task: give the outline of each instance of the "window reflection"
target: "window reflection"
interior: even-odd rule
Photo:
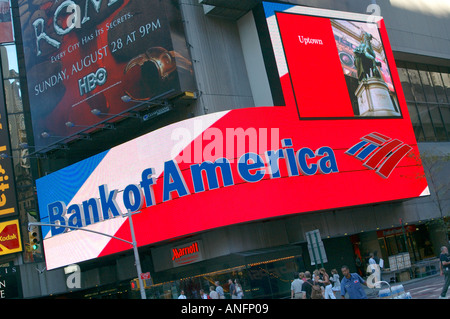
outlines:
[[[399,61],[397,64],[400,79],[411,118],[412,123],[417,141],[448,141],[450,134],[450,120],[449,116],[450,100],[450,72],[449,68],[413,63]]]
[[[293,274],[304,267],[303,262],[298,263],[302,256],[298,255],[274,259],[256,263],[251,263],[202,274],[172,281],[155,284],[146,289],[147,298],[152,299],[177,299],[182,289],[188,299],[201,299],[200,290],[203,290],[206,294],[210,294],[211,289],[215,290],[215,282],[219,282],[224,291],[226,299],[232,299],[228,280],[232,278],[233,282],[237,279],[244,292],[243,299],[272,299],[289,298]]]

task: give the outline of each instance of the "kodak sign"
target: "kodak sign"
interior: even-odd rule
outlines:
[[[0,223],[0,255],[4,255],[18,252],[22,251],[22,247],[19,229],[19,224],[18,220],[9,221]]]

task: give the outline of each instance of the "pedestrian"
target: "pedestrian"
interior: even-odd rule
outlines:
[[[374,251],[374,257],[376,264],[379,266],[380,272],[383,267],[384,269],[384,260],[382,258],[378,257],[378,251]]]
[[[220,282],[218,281],[215,282],[216,289],[215,289],[219,296],[219,299],[225,299],[224,291],[222,287],[220,286]]]
[[[448,253],[448,249],[446,246],[442,246],[441,249],[440,259],[441,269],[440,276],[444,275],[444,285],[440,296],[439,299],[446,299],[446,295],[450,284],[450,257]]]
[[[335,294],[341,290],[340,284],[341,286],[340,279],[339,275],[336,269],[332,269],[331,272],[332,277],[331,275],[330,281],[331,281],[333,285],[332,289],[334,294]]]
[[[369,264],[371,270],[371,274],[373,274],[375,271],[376,266],[374,265],[376,265],[376,261],[374,257],[374,254],[372,253],[370,253]]]
[[[179,299],[187,299],[185,295],[184,290],[181,290],[180,295],[178,298]]]
[[[378,251],[374,251],[373,254],[373,258],[375,261],[375,263],[379,265],[380,263],[380,258],[378,256]]]
[[[319,271],[315,271],[315,275],[313,280],[313,284],[311,287],[311,292],[310,299],[323,299],[323,288],[324,284],[321,282],[324,280],[321,280],[321,275]]]
[[[210,286],[210,293],[209,295],[211,299],[219,299],[219,295],[218,294],[216,290],[215,292],[215,288],[214,286]]]
[[[230,294],[232,299],[237,299],[237,294],[235,285],[232,279],[230,279],[228,280],[229,290]]]
[[[358,273],[358,274],[362,276],[363,274],[363,264],[362,260],[360,256],[356,256],[355,263]]]
[[[238,280],[239,279],[235,279],[235,284],[237,295],[237,299],[242,299],[244,295],[243,289],[241,285]]]
[[[191,299],[199,299],[198,296],[198,291],[193,287],[192,286],[191,293]]]
[[[305,281],[302,286],[303,294],[303,299],[311,299],[311,293],[313,284],[314,284],[311,278],[311,273],[308,271],[307,271],[303,274],[305,274]]]
[[[336,298],[333,292],[332,287],[333,287],[329,276],[324,268],[322,268],[318,271],[321,273],[323,280],[322,278],[321,282],[324,288],[324,298],[327,299],[336,299]]]
[[[299,278],[304,282],[306,281],[305,274],[304,272],[300,272],[299,274]]]
[[[343,278],[341,282],[341,298],[344,299],[347,292],[350,299],[367,299],[367,296],[362,286],[363,285],[367,285],[363,278],[356,273],[350,273],[349,267],[345,265],[341,267],[341,271],[343,275]]]
[[[200,295],[201,299],[209,299],[207,294],[205,293],[203,289],[200,289]]]
[[[300,275],[297,271],[294,275],[294,279],[291,284],[291,299],[303,299],[303,293],[302,291],[303,281],[300,277]]]
[[[313,271],[312,280],[313,281],[315,281],[316,277],[318,277],[320,281],[321,279],[322,281],[323,277],[319,270],[317,269]]]

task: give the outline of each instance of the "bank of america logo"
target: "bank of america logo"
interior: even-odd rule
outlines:
[[[384,178],[388,178],[394,169],[405,155],[413,149],[410,146],[397,139],[392,139],[386,136],[376,132],[373,132],[361,138],[361,141],[356,144],[346,151],[345,153],[358,159],[363,161],[363,166],[376,171],[376,173]]]

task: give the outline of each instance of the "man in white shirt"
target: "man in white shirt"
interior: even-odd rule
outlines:
[[[292,281],[291,286],[291,299],[302,299],[303,295],[302,291],[303,281],[304,280],[300,279],[300,275],[297,271],[294,276],[295,279]]]
[[[187,299],[184,293],[184,290],[181,290],[180,297],[179,295],[178,299]]]
[[[219,299],[225,299],[224,292],[223,288],[220,286],[220,282],[218,281],[215,282],[216,288],[216,292],[218,293],[219,297]]]

